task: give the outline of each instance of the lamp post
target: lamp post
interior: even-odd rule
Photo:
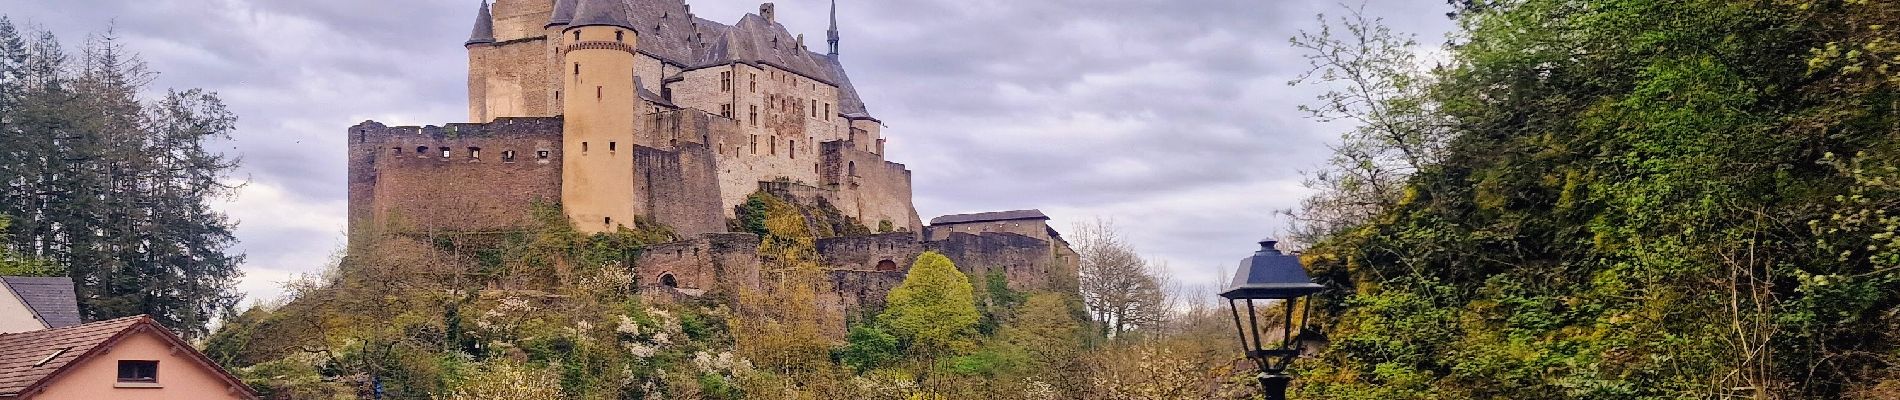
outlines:
[[[1231,286],[1219,295],[1228,300],[1243,350],[1248,358],[1254,362],[1260,371],[1259,378],[1268,400],[1284,400],[1291,377],[1284,373],[1294,358],[1312,355],[1327,343],[1324,335],[1307,326],[1311,306],[1299,307],[1299,300],[1320,291],[1322,286],[1312,281],[1297,256],[1283,253],[1276,248],[1277,240],[1269,238],[1260,241],[1261,249],[1241,261]],[[1267,336],[1263,337],[1262,329],[1256,309],[1256,300],[1269,307],[1275,299],[1284,306],[1284,319],[1277,339],[1273,337],[1272,321],[1268,321]],[[1296,308],[1299,313],[1296,327]],[[1243,306],[1246,317],[1242,318]]]

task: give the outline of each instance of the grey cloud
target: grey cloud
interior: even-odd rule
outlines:
[[[1119,218],[1149,254],[1169,261],[1181,280],[1219,279],[1220,272],[1279,224],[1269,212],[1298,202],[1298,171],[1322,162],[1338,128],[1305,120],[1293,107],[1315,93],[1283,84],[1307,67],[1286,39],[1313,24],[1313,14],[1339,10],[1333,1],[1192,0],[840,0],[844,62],[874,114],[887,122],[891,158],[914,169],[916,194],[924,218],[955,212],[1044,207],[1065,224],[1096,216]],[[462,49],[478,0],[0,0],[0,13],[46,26],[73,43],[117,18],[119,32],[163,74],[155,86],[219,90],[242,117],[234,147],[247,161],[243,172],[263,194],[248,193],[229,206],[241,218],[240,239],[263,276],[321,267],[341,228],[344,166],[342,131],[365,118],[403,125],[458,122],[465,118],[465,59]],[[1421,32],[1428,44],[1449,27],[1441,0],[1372,0],[1368,8],[1402,31]],[[780,19],[817,49],[824,45],[826,0],[779,0]],[[689,0],[701,17],[729,22],[757,9],[757,1]]]

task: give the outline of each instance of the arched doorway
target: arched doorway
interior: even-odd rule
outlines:
[[[678,283],[676,278],[673,274],[668,273],[661,275],[660,281],[661,285],[672,288],[678,288]]]
[[[888,260],[883,260],[877,263],[875,270],[879,272],[894,272],[898,270],[897,264],[894,261],[886,259]]]

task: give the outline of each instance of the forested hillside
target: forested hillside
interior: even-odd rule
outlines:
[[[1465,399],[1900,398],[1900,237],[1900,122],[1894,114],[1900,80],[1900,4],[1872,0],[1457,0],[1460,29],[1446,46],[1445,60],[1418,60],[1409,39],[1357,14],[1325,20],[1330,28],[1296,37],[1317,68],[1307,81],[1340,88],[1311,107],[1316,116],[1356,121],[1330,167],[1312,178],[1320,194],[1298,209],[1309,267],[1331,290],[1321,297],[1334,345],[1323,358],[1309,361],[1300,378],[1304,398],[1371,399]]]

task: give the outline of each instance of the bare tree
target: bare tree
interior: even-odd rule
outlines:
[[[1156,272],[1156,268],[1138,254],[1117,229],[1110,220],[1098,219],[1076,225],[1076,250],[1080,258],[1081,290],[1084,302],[1099,324],[1098,333],[1104,337],[1117,337],[1136,328],[1154,325],[1167,316],[1169,297],[1164,287],[1164,281]]]

